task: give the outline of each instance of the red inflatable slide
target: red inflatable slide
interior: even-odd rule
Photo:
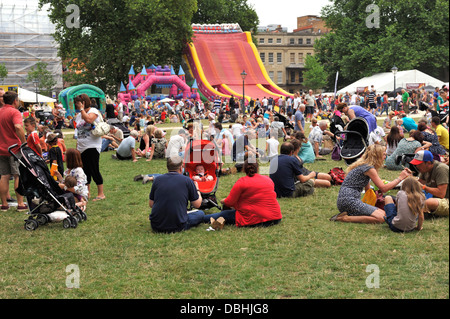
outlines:
[[[232,95],[242,99],[242,86],[243,82],[241,74],[244,70],[247,74],[245,81],[245,97],[247,101],[258,98],[261,100],[265,97],[270,97],[274,98],[282,96],[293,96],[291,94],[278,87],[269,77],[261,60],[258,52],[252,40],[250,32],[227,32],[205,33],[195,32],[193,38],[193,42],[188,45],[185,51],[185,57],[187,61],[191,72],[197,81],[199,89],[205,97],[212,98],[218,95],[224,98],[228,98]]]

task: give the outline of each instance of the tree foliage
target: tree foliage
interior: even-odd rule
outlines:
[[[8,71],[5,65],[1,63],[0,64],[0,81],[2,81],[7,77],[8,73]]]
[[[77,84],[81,82],[94,84],[108,93],[115,94],[121,81],[127,81],[129,68],[134,64],[137,73],[143,65],[149,66],[153,64],[179,64],[181,60],[181,54],[184,45],[192,36],[191,22],[192,16],[197,9],[196,0],[44,0],[40,0],[41,5],[50,4],[49,17],[56,27],[54,37],[59,46],[59,54],[70,71],[66,77]],[[79,27],[73,27],[74,18],[71,16],[77,12],[68,9],[70,5],[76,5],[79,9]]]
[[[327,83],[327,75],[324,70],[324,68],[320,62],[319,62],[317,57],[312,55],[307,55],[305,62],[305,69],[306,69],[303,73],[304,81],[304,85],[314,90],[321,89],[325,87]]]
[[[53,74],[49,71],[47,69],[48,64],[44,62],[38,62],[35,66],[31,68],[27,75],[27,81],[32,82],[37,81],[37,86],[40,92],[45,95],[49,95],[56,84],[56,82],[52,75]]]
[[[259,23],[259,19],[257,13],[251,5],[247,3],[247,0],[197,0],[198,5],[198,9],[195,13],[192,19],[192,23],[205,24],[237,23],[239,23],[243,31],[249,31],[256,30]]]
[[[334,0],[332,5],[324,7],[321,14],[326,23],[333,31],[323,36],[315,45],[316,54],[323,65],[328,75],[328,86],[333,87],[334,76],[338,70],[341,77],[340,86],[348,84],[365,76],[369,76],[375,73],[388,72],[395,64],[400,70],[417,69],[433,76],[440,77],[445,73],[448,78],[449,56],[449,2],[444,0]],[[367,21],[372,22],[370,15],[375,12],[367,7],[374,3],[379,7],[379,27],[368,27]]]

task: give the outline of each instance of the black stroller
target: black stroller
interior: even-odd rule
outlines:
[[[343,142],[341,150],[341,156],[348,166],[361,157],[367,149],[369,136],[369,127],[367,122],[364,118],[356,117],[347,124],[346,130],[335,133],[339,135],[343,138]]]
[[[58,183],[53,178],[44,160],[25,144],[20,147],[19,153],[15,154],[12,150],[16,148],[17,144],[13,145],[8,148],[9,153],[19,162],[19,174],[20,172],[19,186],[16,191],[27,199],[29,210],[29,218],[25,220],[25,230],[35,230],[38,226],[46,224],[50,222],[62,221],[63,228],[76,228],[80,222],[85,221],[87,217],[85,212],[75,204],[75,199],[73,193],[67,193],[59,187]]]

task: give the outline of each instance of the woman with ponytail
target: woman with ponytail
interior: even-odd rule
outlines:
[[[211,218],[216,220],[220,217],[224,218],[226,224],[234,224],[238,227],[253,226],[269,226],[277,224],[281,221],[282,216],[280,207],[276,198],[276,194],[274,190],[274,184],[270,178],[259,174],[259,165],[255,157],[250,157],[244,162],[243,170],[247,175],[240,178],[234,185],[227,198],[221,201],[226,209],[218,213],[204,216],[204,222],[209,223]]]

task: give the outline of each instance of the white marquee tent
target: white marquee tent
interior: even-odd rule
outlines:
[[[394,76],[392,72],[387,72],[383,73],[380,73],[367,77],[361,79],[338,91],[337,94],[344,94],[348,92],[352,94],[357,92],[358,88],[362,88],[366,87],[369,89],[373,85],[377,93],[381,94],[386,91],[390,92],[394,90]],[[398,71],[396,75],[396,82],[395,84],[396,88],[402,87],[407,89],[407,85],[424,84],[424,86],[442,87],[445,83],[420,71],[413,69],[415,70]]]
[[[18,90],[19,100],[26,103],[36,103],[36,93],[19,87]],[[43,95],[38,94],[37,96],[38,100],[39,103],[43,103],[56,102],[56,99],[51,98]]]

